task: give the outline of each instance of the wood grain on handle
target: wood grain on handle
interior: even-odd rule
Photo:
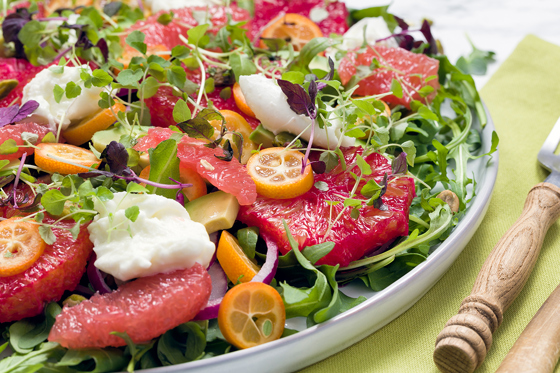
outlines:
[[[485,262],[475,282],[471,295],[464,299],[457,315],[451,318],[437,338],[433,361],[442,372],[472,372],[482,363],[492,343],[492,335],[502,322],[503,314],[520,292],[527,280],[539,255],[541,246],[548,228],[560,217],[560,188],[550,183],[540,183],[531,189],[528,194],[522,214],[515,223],[498,242]]]
[[[534,373],[552,373],[560,356],[560,286],[558,286],[535,315],[511,349],[498,369],[496,373],[511,373],[515,372]]]

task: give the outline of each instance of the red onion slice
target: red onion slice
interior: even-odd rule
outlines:
[[[95,290],[102,294],[109,293],[113,291],[105,282],[102,275],[100,270],[94,265],[96,258],[95,252],[94,254],[93,252],[88,263],[87,270],[88,279]]]
[[[219,307],[226,292],[227,292],[228,288],[227,276],[217,261],[215,261],[208,270],[208,272],[212,280],[212,290],[208,302],[205,307],[201,309],[194,319],[195,320],[207,320],[217,318]]]
[[[261,232],[261,236],[266,243],[267,247],[267,256],[265,262],[262,266],[260,270],[253,278],[250,282],[262,282],[266,284],[270,284],[276,273],[277,268],[278,264],[279,250],[277,244],[267,235]]]

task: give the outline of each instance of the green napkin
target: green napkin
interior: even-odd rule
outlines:
[[[436,338],[449,318],[456,314],[463,299],[469,295],[477,275],[485,260],[496,243],[520,215],[527,194],[532,186],[544,180],[548,173],[537,164],[537,154],[546,137],[560,115],[560,47],[544,41],[534,36],[527,36],[517,47],[481,91],[482,98],[487,104],[500,139],[499,152],[499,172],[492,199],[486,216],[477,232],[448,272],[426,295],[404,314],[372,335],[341,352],[304,370],[305,373],[346,372],[438,372],[432,358]],[[493,344],[483,364],[476,372],[494,372],[530,320],[550,294],[560,283],[560,223],[556,222],[550,229],[545,239],[541,253],[532,274],[521,293],[504,315],[504,321],[493,336]]]

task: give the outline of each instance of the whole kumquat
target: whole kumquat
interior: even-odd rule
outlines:
[[[46,243],[41,237],[39,231],[39,225],[24,221],[17,217],[14,217],[0,222],[0,277],[6,277],[15,275],[25,271],[34,264],[43,253],[46,247]]]
[[[301,172],[304,155],[300,152],[280,147],[263,149],[251,157],[247,164],[247,171],[256,184],[258,194],[269,198],[280,199],[285,199],[294,198],[307,192],[313,185],[314,181],[313,172],[309,163],[306,167],[303,174]]]
[[[233,287],[225,295],[220,306],[218,314],[218,323],[220,330],[227,341],[240,349],[248,348],[279,339],[284,331],[285,317],[285,306],[279,293],[272,286],[259,282],[247,282]]]
[[[315,38],[324,36],[318,25],[308,18],[302,15],[295,13],[288,13],[283,16],[279,17],[264,29],[261,35],[262,38],[270,38],[283,39],[292,44],[295,50],[298,51],[302,49],[305,44]],[[261,40],[260,44],[262,48],[266,48],[266,44]]]
[[[35,164],[40,168],[50,173],[71,174],[86,172],[92,167],[97,168],[101,162],[91,151],[70,144],[50,143],[39,143],[35,151]]]

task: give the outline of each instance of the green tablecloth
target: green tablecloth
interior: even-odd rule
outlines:
[[[349,372],[438,372],[432,360],[435,340],[447,320],[457,312],[462,301],[470,292],[476,277],[485,260],[495,244],[520,215],[527,194],[533,185],[543,181],[548,173],[537,164],[537,154],[548,133],[560,115],[560,47],[544,41],[534,36],[527,36],[482,89],[481,94],[488,107],[500,138],[499,153],[499,172],[493,195],[487,214],[475,235],[444,277],[419,301],[409,310],[392,322],[372,335],[341,352],[304,370],[303,373]],[[503,322],[494,335],[493,344],[484,363],[476,372],[494,372],[527,324],[549,295],[560,282],[560,222],[556,222],[550,229],[545,239],[541,253],[532,274],[520,295],[505,313]]]

